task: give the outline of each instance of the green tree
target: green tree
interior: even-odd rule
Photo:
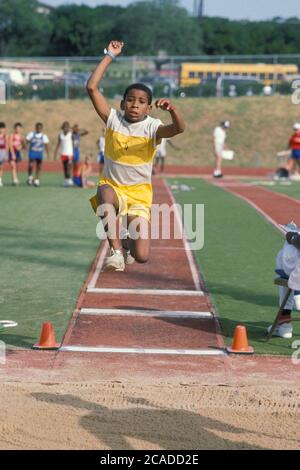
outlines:
[[[46,15],[41,14],[37,12],[38,2],[35,0],[0,0],[0,52],[2,56],[7,55],[16,56],[21,55],[26,56],[43,54],[47,47],[51,31],[51,23]]]

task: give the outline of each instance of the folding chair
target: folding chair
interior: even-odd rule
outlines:
[[[270,330],[267,336],[267,341],[271,338],[274,331],[277,326],[281,315],[287,302],[289,297],[293,290],[288,287],[288,280],[280,277],[277,278],[273,280],[275,285],[287,287],[287,292],[280,306],[279,310]]]

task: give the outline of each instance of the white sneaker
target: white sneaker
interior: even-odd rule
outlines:
[[[104,263],[103,270],[105,272],[124,271],[125,269],[125,264],[123,255],[121,251],[122,250],[117,250],[111,249],[110,254],[110,256],[106,258]]]
[[[63,187],[69,187],[68,179],[64,179]]]
[[[135,262],[135,258],[131,255],[130,250],[127,250],[123,249],[124,260],[126,265],[130,265],[134,263]]]
[[[222,172],[219,170],[214,170],[213,175],[213,177],[218,178],[222,178],[223,176]]]
[[[37,179],[35,179],[33,184],[34,184],[35,187],[40,187],[40,181]]]
[[[14,186],[18,186],[20,183],[18,179],[14,179],[16,180],[13,180],[12,185]]]
[[[33,176],[28,176],[27,183],[28,185],[32,185],[33,183]]]
[[[74,184],[73,180],[71,179],[73,178],[70,178],[66,181],[68,182],[68,186],[73,186]]]
[[[282,323],[275,328],[272,335],[275,336],[281,337],[287,339],[292,338],[293,329],[292,324],[293,323]],[[271,331],[272,325],[270,325],[267,329],[268,333]]]
[[[1,179],[0,177],[0,187],[3,187],[2,177]]]

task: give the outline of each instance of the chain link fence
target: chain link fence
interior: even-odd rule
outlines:
[[[257,95],[265,93],[265,87],[269,87],[269,93],[291,94],[291,82],[299,79],[300,55],[223,56],[170,56],[163,53],[155,57],[122,57],[110,66],[101,84],[104,92],[110,98],[119,98],[127,85],[137,81],[145,83],[151,88],[156,96],[161,95],[173,97],[183,97]],[[0,84],[5,86],[5,101],[22,99],[24,100],[83,99],[87,98],[85,87],[88,77],[99,61],[97,57],[83,57],[49,58],[0,58]]]

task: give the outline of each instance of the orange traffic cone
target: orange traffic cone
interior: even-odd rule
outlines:
[[[42,329],[39,342],[33,345],[33,349],[51,350],[60,348],[59,347],[59,343],[56,343],[56,342],[53,323],[49,322],[45,322],[42,326]]]
[[[242,325],[238,325],[235,329],[234,337],[232,347],[228,347],[226,348],[227,352],[231,353],[240,354],[253,354],[254,352],[254,348],[248,345],[248,341],[246,327]]]

